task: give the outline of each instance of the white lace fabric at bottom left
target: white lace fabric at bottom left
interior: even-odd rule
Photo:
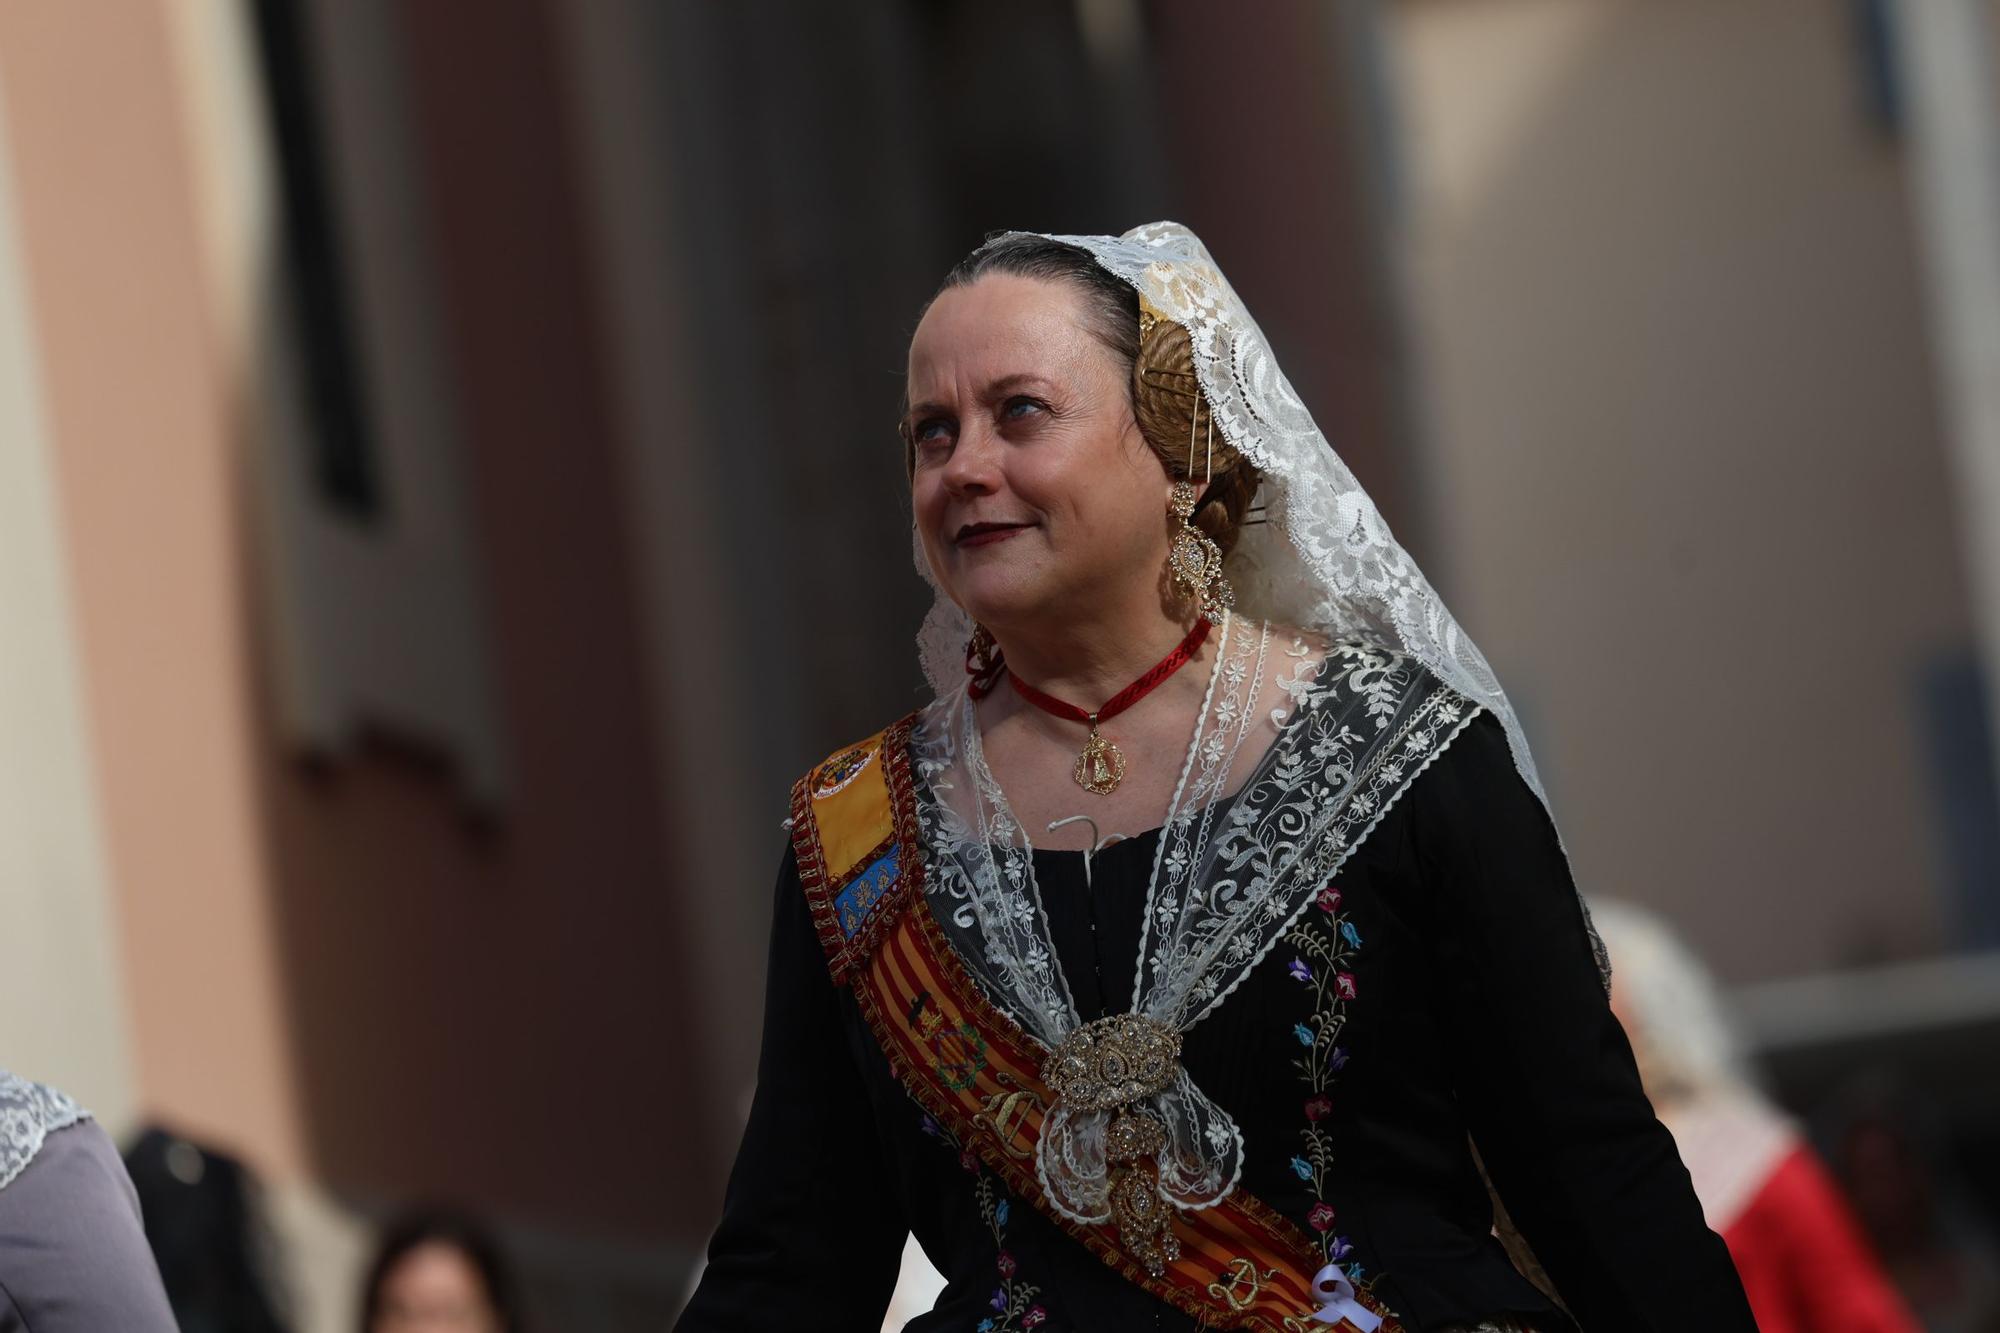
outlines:
[[[48,1134],[73,1125],[87,1115],[83,1108],[63,1093],[0,1069],[0,1189],[10,1184],[32,1161],[39,1152]]]

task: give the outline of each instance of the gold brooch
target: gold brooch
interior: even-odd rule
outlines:
[[[1085,1111],[1111,1110],[1164,1090],[1172,1083],[1179,1069],[1181,1034],[1157,1020],[1139,1014],[1123,1014],[1095,1020],[1076,1029],[1057,1046],[1044,1067],[1043,1076],[1061,1104]]]
[[[1168,1145],[1166,1130],[1155,1117],[1125,1108],[1172,1085],[1180,1070],[1181,1035],[1169,1026],[1144,1015],[1124,1014],[1096,1020],[1075,1030],[1055,1048],[1042,1071],[1059,1105],[1082,1111],[1116,1112],[1106,1130],[1106,1157],[1110,1166],[1109,1203],[1125,1249],[1157,1278],[1181,1253],[1180,1243],[1172,1231],[1173,1209],[1160,1190],[1158,1161]]]

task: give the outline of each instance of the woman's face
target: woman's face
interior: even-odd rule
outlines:
[[[1068,283],[992,273],[937,297],[923,318],[909,348],[907,430],[913,446],[912,508],[930,568],[948,595],[979,622],[997,630],[1056,617],[1086,617],[1123,599],[1156,597],[1169,539],[1167,472],[1144,443],[1133,418],[1126,368],[1087,326],[1083,296]]]
[[[500,1322],[477,1268],[457,1246],[441,1241],[428,1241],[413,1248],[392,1266],[381,1282],[376,1315],[369,1333],[499,1333]]]

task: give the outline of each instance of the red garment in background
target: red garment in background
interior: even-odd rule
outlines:
[[[1918,1333],[1920,1328],[1889,1281],[1836,1186],[1809,1148],[1796,1143],[1780,1160],[1740,1214],[1722,1232],[1737,1267],[1762,1333]]]

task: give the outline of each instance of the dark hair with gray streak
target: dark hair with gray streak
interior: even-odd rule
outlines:
[[[968,286],[981,277],[996,273],[1069,283],[1085,297],[1087,317],[1093,333],[1117,356],[1128,376],[1140,352],[1138,295],[1134,288],[1102,267],[1088,251],[1069,244],[1022,232],[995,232],[948,271],[935,296],[953,288]]]

